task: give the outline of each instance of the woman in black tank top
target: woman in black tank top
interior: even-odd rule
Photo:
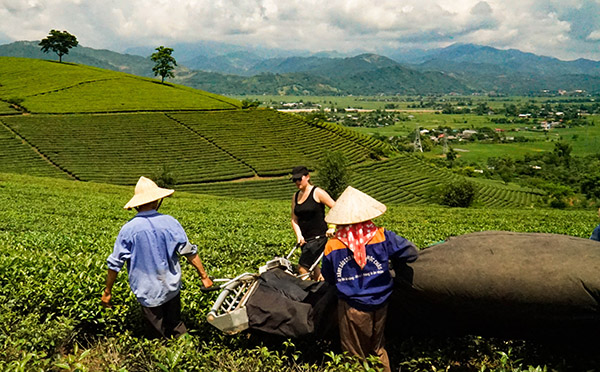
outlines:
[[[301,245],[302,253],[299,260],[298,271],[302,274],[308,273],[308,271],[315,261],[317,261],[323,251],[327,241],[328,227],[324,220],[325,214],[325,206],[331,208],[335,203],[334,201],[325,190],[313,186],[310,181],[310,176],[307,168],[303,166],[297,166],[292,171],[292,180],[299,189],[294,195],[292,202],[292,226],[297,238],[297,243]],[[311,277],[315,280],[320,278],[320,267],[316,266]]]

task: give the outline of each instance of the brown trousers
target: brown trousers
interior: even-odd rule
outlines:
[[[378,355],[386,372],[391,370],[388,355],[384,347],[385,341],[384,336],[384,332],[387,315],[387,304],[383,307],[374,311],[368,312],[364,312],[351,307],[344,301],[340,299],[338,302],[338,313],[340,337],[342,350],[359,357],[364,358],[369,355]]]
[[[178,295],[164,304],[156,307],[146,307],[142,306],[142,311],[145,318],[145,325],[146,337],[151,338],[163,338],[178,337],[186,333],[187,331],[185,324],[181,321],[181,313],[180,294],[176,294]]]

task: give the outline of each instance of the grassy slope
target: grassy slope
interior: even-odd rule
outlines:
[[[263,110],[228,110],[222,111],[191,113],[143,113],[92,115],[38,115],[2,117],[0,121],[7,131],[11,131],[26,139],[28,144],[78,179],[82,180],[123,184],[134,184],[140,174],[152,175],[160,173],[163,166],[171,169],[178,183],[185,184],[260,176],[285,176],[296,163],[315,164],[321,155],[322,149],[334,147],[345,153],[352,163],[359,163],[368,158],[371,148],[367,137],[356,136],[351,139],[325,128],[308,123],[296,117]],[[303,133],[303,138],[298,138],[298,133]]]
[[[241,107],[239,101],[210,93],[182,86],[169,84],[164,85],[155,80],[88,66],[22,58],[0,57],[0,100],[23,99],[21,105],[30,112],[37,113],[109,112],[136,111],[201,110],[234,109]]]
[[[125,273],[120,275],[113,291],[114,309],[104,310],[98,305],[105,277],[105,263],[119,229],[135,213],[121,209],[133,193],[133,188],[0,173],[0,323],[4,327],[0,339],[0,369],[6,370],[11,363],[30,357],[24,370],[49,370],[57,362],[68,363],[68,354],[92,370],[98,366],[112,365],[111,369],[158,370],[158,363],[168,363],[168,352],[182,353],[178,366],[183,369],[230,370],[309,370],[324,370],[321,359],[325,352],[336,348],[332,344],[294,341],[302,354],[297,362],[304,365],[304,369],[292,369],[278,356],[270,360],[264,353],[284,351],[280,340],[270,344],[262,335],[246,334],[234,337],[224,336],[207,324],[204,318],[217,294],[201,295],[199,278],[190,265],[183,264],[183,316],[192,332],[190,339],[165,344],[148,342],[137,338],[141,321],[137,303],[129,291]],[[289,201],[246,200],[198,195],[178,191],[166,201],[160,210],[179,219],[192,242],[199,245],[199,252],[210,274],[216,277],[228,277],[247,271],[253,272],[270,258],[286,253],[295,241],[289,223]],[[558,233],[587,237],[597,222],[595,212],[521,209],[454,209],[424,206],[414,207],[390,206],[389,211],[375,222],[399,233],[423,247],[453,235],[485,230],[503,230]],[[438,370],[470,365],[474,371],[497,364],[501,356],[494,350],[504,351],[515,344],[479,338],[418,341],[389,340],[388,345],[393,364],[413,362],[433,366]],[[560,353],[544,359],[539,348],[526,346],[513,349],[512,358],[526,358],[521,362],[588,370],[591,362],[584,358],[574,359]],[[82,343],[89,352],[83,355],[72,348],[75,343]],[[457,342],[461,345],[461,352],[452,351]],[[533,351],[534,359],[527,359],[527,350]],[[267,346],[259,355],[255,348],[259,346]],[[588,363],[584,368],[576,363]]]
[[[0,138],[8,145],[0,149],[0,171],[47,175],[90,181],[132,185],[141,174],[153,177],[168,169],[184,190],[242,197],[289,199],[293,189],[286,181],[285,176],[293,166],[302,163],[314,168],[325,150],[335,149],[344,153],[355,167],[357,183],[365,192],[372,193],[386,203],[429,204],[437,202],[431,195],[432,188],[440,185],[440,173],[434,170],[420,174],[425,165],[418,159],[412,159],[414,167],[397,167],[394,162],[385,162],[380,166],[360,166],[368,162],[375,148],[385,149],[381,142],[334,124],[306,122],[303,118],[267,110],[246,111],[237,109],[238,101],[185,87],[158,84],[155,80],[79,65],[7,57],[0,59],[0,100],[21,99],[21,105],[33,115],[0,115]],[[482,189],[487,195],[484,205],[529,206],[533,200],[531,196],[508,198],[501,191]],[[274,180],[235,183],[214,183],[253,177],[281,177]],[[399,184],[396,180],[413,180],[417,175],[427,187]],[[160,111],[153,113],[141,113],[136,111]],[[413,197],[398,198],[407,193]],[[494,189],[504,189],[498,183]]]

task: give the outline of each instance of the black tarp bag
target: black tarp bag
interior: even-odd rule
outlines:
[[[337,302],[337,298],[334,287],[329,286],[326,282],[318,282],[310,280],[303,280],[277,268],[265,272],[258,277],[259,284],[246,304],[249,328],[272,334],[288,337],[299,337],[311,334],[323,334],[331,324],[330,320],[335,314],[334,310]]]
[[[600,330],[600,243],[592,240],[557,234],[488,231],[453,237],[442,243],[422,250],[414,263],[396,266],[395,289],[390,301],[388,317],[388,328],[404,334],[473,334],[506,337],[552,337],[571,336],[575,338],[598,338]]]

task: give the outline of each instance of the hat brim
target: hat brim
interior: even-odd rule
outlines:
[[[340,196],[333,207],[329,211],[324,220],[328,223],[339,225],[346,225],[358,223],[370,220],[380,216],[386,212],[386,206],[370,196],[358,190],[348,186],[344,192]]]
[[[171,195],[175,192],[171,189],[158,188],[150,192],[139,194],[134,195],[123,208],[128,210],[148,203],[162,199]]]
[[[293,180],[295,178],[299,178],[299,179],[306,175],[308,175],[308,173],[304,174],[305,173],[301,174],[292,174],[292,176],[288,179]]]

